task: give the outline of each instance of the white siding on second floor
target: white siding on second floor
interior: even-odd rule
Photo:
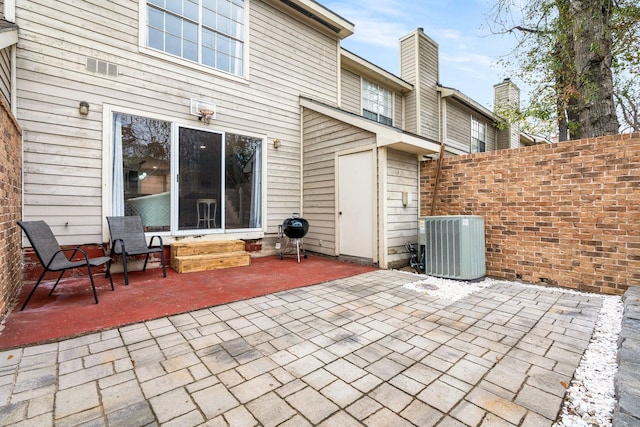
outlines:
[[[467,153],[471,152],[471,127],[472,117],[484,124],[486,128],[486,133],[485,150],[488,151],[499,149],[497,145],[497,133],[493,123],[483,116],[473,112],[472,110],[457,102],[444,98],[442,103],[445,132],[445,144],[449,147],[457,149]]]
[[[360,76],[347,69],[343,68],[341,70],[341,109],[360,115],[362,114],[361,99],[361,87],[362,85]]]
[[[418,32],[419,66],[419,80],[420,90],[419,94],[420,98],[420,127],[418,133],[423,136],[436,140],[440,140],[440,114],[439,95],[437,91],[437,86],[439,79],[439,64],[438,45],[432,40],[426,36],[422,32]]]
[[[398,93],[394,93],[394,111],[393,126],[399,128],[404,129],[404,115],[403,96]]]
[[[277,151],[267,144],[267,224],[272,233],[291,212],[299,210],[301,197],[300,140],[300,115],[299,98],[301,94],[337,104],[337,40],[310,28],[259,0],[247,1],[249,21],[248,41],[249,63],[248,79],[240,79],[198,66],[189,66],[166,55],[147,55],[139,53],[139,1],[115,0],[107,2],[80,2],[73,0],[33,0],[18,2],[17,17],[21,37],[17,57],[18,77],[18,118],[24,130],[24,217],[48,220],[62,244],[101,240],[103,217],[103,190],[103,143],[110,132],[110,120],[102,116],[103,104],[115,110],[124,108],[149,116],[195,126],[202,126],[189,112],[189,98],[211,100],[217,104],[218,113],[210,128],[281,139],[282,145]],[[114,75],[87,70],[87,59],[94,59],[118,67]],[[91,104],[88,116],[78,115],[78,104],[82,100]]]
[[[417,52],[415,46],[417,42],[416,36],[414,35],[405,38],[400,41],[400,63],[401,77],[408,82],[416,86],[417,78]],[[418,106],[417,90],[413,90],[404,97],[404,129],[413,133],[418,133],[417,124],[418,115],[416,113]]]

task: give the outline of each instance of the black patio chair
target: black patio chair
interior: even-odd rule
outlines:
[[[106,274],[109,279],[112,291],[114,288],[110,270],[112,258],[107,256],[103,245],[97,243],[93,243],[80,245],[74,248],[62,249],[48,224],[44,221],[17,221],[18,225],[22,228],[30,242],[44,270],[23,305],[21,311],[25,308],[27,304],[45,275],[49,271],[54,272],[61,271],[53,287],[49,293],[50,296],[57,286],[65,271],[70,269],[77,268],[86,267],[88,272],[96,305],[98,303],[98,299],[91,268],[106,264]],[[82,247],[89,246],[96,245],[101,248],[104,256],[98,257],[90,258],[87,253]],[[82,256],[78,259],[74,259],[78,253]],[[66,252],[71,252],[71,256],[67,257]]]
[[[112,217],[107,217],[111,238],[111,257],[121,256],[123,261],[123,268],[125,285],[128,285],[127,256],[146,255],[143,271],[145,271],[150,254],[159,253],[161,257],[163,276],[166,277],[166,272],[164,248],[161,236],[152,236],[149,244],[147,244],[142,221],[140,216],[116,216]],[[158,238],[159,246],[153,246],[154,239]]]

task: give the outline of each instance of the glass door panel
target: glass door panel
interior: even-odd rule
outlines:
[[[262,139],[229,133],[225,133],[225,229],[253,229],[262,227]]]
[[[223,184],[222,165],[223,153],[222,134],[213,132],[181,127],[178,132],[179,143],[178,180],[178,230],[183,231],[202,229],[219,229],[223,227],[222,220],[222,192]]]
[[[171,123],[164,121],[126,114],[116,113],[114,117],[112,204],[112,215],[118,216],[127,215],[140,215],[146,232],[170,231],[170,195],[171,187],[170,160]]]

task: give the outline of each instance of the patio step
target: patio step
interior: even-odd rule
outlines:
[[[240,240],[234,240],[232,241],[204,242],[180,242],[171,244],[171,267],[179,273],[183,273],[244,266],[250,265],[250,254],[244,250],[244,242]]]

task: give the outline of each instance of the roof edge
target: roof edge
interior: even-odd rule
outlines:
[[[500,121],[504,120],[504,119],[489,109],[458,90],[453,88],[438,85],[438,91],[440,91],[443,99],[444,98],[450,97],[455,99],[464,104],[470,108],[475,110],[486,117],[495,121]]]
[[[313,99],[304,96],[300,96],[300,105],[303,107],[372,133],[376,135],[376,147],[386,147],[423,156],[439,152],[441,143],[429,138],[414,134],[395,127],[382,124],[359,115]]]
[[[355,72],[374,81],[379,82],[392,89],[402,94],[406,94],[414,90],[414,86],[408,82],[388,71],[341,47],[341,65],[345,68]]]
[[[268,3],[280,10],[300,20],[309,24],[320,30],[343,39],[354,33],[354,24],[320,4],[313,0],[264,0]]]

